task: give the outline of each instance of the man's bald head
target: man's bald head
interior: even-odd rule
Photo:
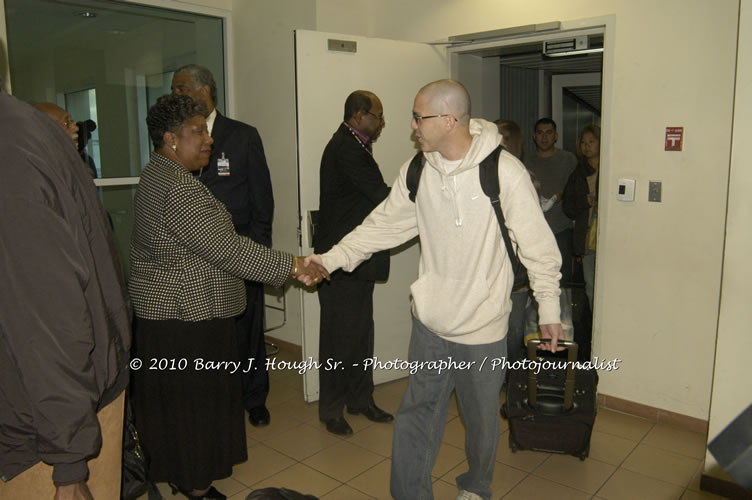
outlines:
[[[61,126],[63,129],[71,138],[77,146],[78,134],[78,126],[67,111],[52,103],[46,102],[34,104],[35,108],[43,112]]]
[[[468,126],[470,119],[470,108],[471,106],[469,94],[463,85],[457,81],[448,79],[431,82],[420,89],[419,93],[427,98],[435,112],[442,114],[448,114],[454,116],[461,125]]]

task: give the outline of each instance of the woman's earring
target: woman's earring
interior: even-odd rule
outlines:
[[[176,152],[177,147],[174,143],[172,146],[171,144],[171,146],[174,152],[175,150]]]

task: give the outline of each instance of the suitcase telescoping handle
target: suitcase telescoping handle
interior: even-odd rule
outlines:
[[[573,405],[575,381],[575,373],[574,366],[577,359],[578,346],[575,342],[566,340],[559,340],[558,345],[567,348],[568,354],[565,383],[564,386],[564,398],[563,411],[567,411],[571,409]],[[537,396],[537,378],[535,369],[532,365],[528,371],[528,403],[532,408],[536,408]],[[537,358],[537,351],[542,343],[550,343],[550,339],[530,339],[527,344],[527,358],[532,361]],[[561,361],[557,358],[554,362]]]

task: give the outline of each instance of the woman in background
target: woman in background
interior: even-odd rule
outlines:
[[[147,118],[148,131],[154,146],[150,161],[143,171],[135,198],[135,225],[132,238],[130,291],[137,319],[134,340],[134,356],[143,363],[139,368],[132,363],[133,375],[132,391],[135,420],[143,447],[150,460],[150,479],[156,482],[166,481],[191,499],[226,499],[211,485],[213,481],[230,476],[234,465],[247,459],[240,372],[247,368],[248,360],[238,360],[234,319],[246,308],[245,279],[280,287],[291,276],[311,285],[329,276],[323,268],[311,266],[304,268],[303,259],[265,247],[235,233],[230,215],[224,207],[193,174],[208,164],[212,141],[207,131],[204,109],[187,96],[167,95],[159,98],[149,110]]]
[[[578,164],[570,176],[563,192],[562,206],[564,213],[574,221],[573,251],[576,258],[580,258],[582,262],[586,293],[592,310],[593,303],[598,201],[598,184],[601,128],[595,125],[591,125],[584,128],[580,133],[577,150]]]

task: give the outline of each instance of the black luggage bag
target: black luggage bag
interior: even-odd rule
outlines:
[[[519,450],[531,450],[575,455],[583,460],[588,456],[592,429],[596,413],[596,398],[597,374],[595,369],[577,369],[574,365],[577,359],[577,343],[562,340],[558,343],[568,349],[568,359],[536,356],[541,340],[530,340],[527,347],[530,369],[510,370],[503,412],[509,423],[509,445],[513,452]],[[541,364],[535,366],[530,360]],[[566,369],[562,368],[566,361]]]

